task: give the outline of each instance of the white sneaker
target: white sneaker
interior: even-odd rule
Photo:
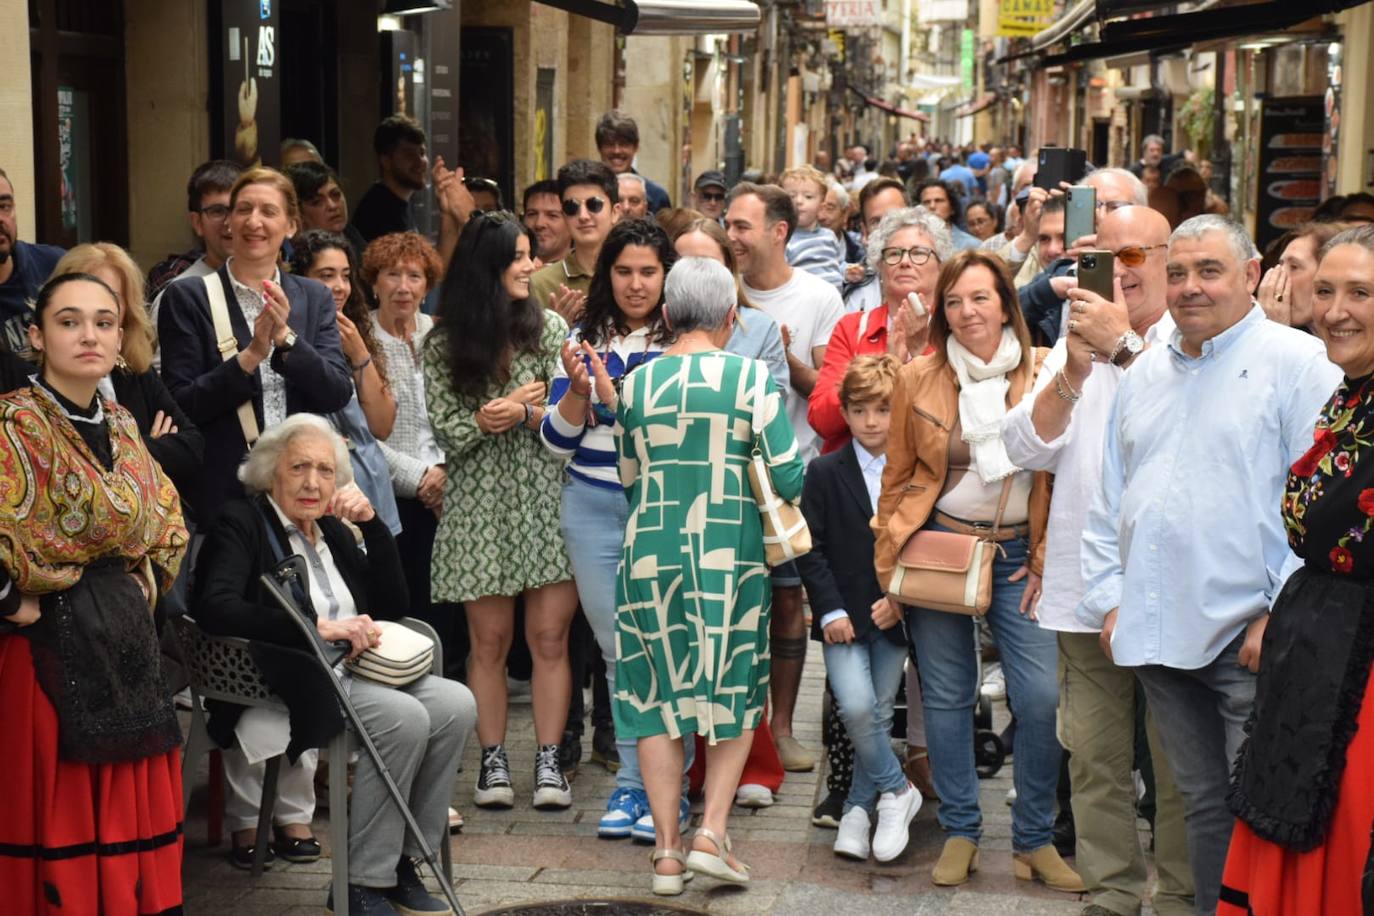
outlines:
[[[773,792],[765,786],[756,784],[741,784],[737,790],[735,802],[739,806],[749,808],[763,808],[772,806],[774,802]]]
[[[864,861],[868,859],[870,851],[870,819],[865,809],[855,805],[841,818],[836,839],[833,846],[834,854],[857,860]]]
[[[873,853],[878,862],[889,862],[899,856],[907,845],[909,837],[909,826],[922,805],[922,794],[909,782],[901,793],[886,792],[880,795],[877,805],[877,827],[872,840]]]
[[[994,700],[1003,699],[1006,695],[1006,689],[1005,676],[1001,664],[993,662],[985,669],[980,691],[982,695]]]
[[[1005,804],[1009,806],[1013,805],[1017,799],[1017,793],[1014,786],[1008,790],[1005,796]]]

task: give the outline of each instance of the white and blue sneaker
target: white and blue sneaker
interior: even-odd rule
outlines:
[[[598,827],[598,836],[605,838],[623,838],[631,835],[633,826],[648,810],[647,796],[643,790],[626,787],[617,787],[608,801],[606,812],[600,820]],[[652,836],[652,826],[650,830]]]
[[[638,842],[655,843],[655,830],[651,813],[646,803],[643,815],[634,824],[630,833],[632,839]],[[679,825],[680,829],[685,829],[690,819],[690,802],[684,793],[680,800],[680,808]]]

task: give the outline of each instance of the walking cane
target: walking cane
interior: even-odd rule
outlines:
[[[435,854],[421,831],[400,791],[352,704],[340,678],[334,675],[333,669],[346,653],[338,654],[331,663],[329,655],[336,648],[326,643],[299,608],[291,595],[282,588],[294,578],[303,583],[308,582],[301,556],[288,557],[273,574],[262,574],[260,581],[298,627],[317,658],[327,671],[337,698],[355,734],[375,766],[392,800],[401,814],[409,831],[421,848],[423,859],[436,879],[455,916],[466,916],[450,883],[437,863]]]

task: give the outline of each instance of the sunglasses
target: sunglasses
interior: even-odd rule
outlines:
[[[572,198],[565,199],[562,203],[563,214],[568,217],[576,217],[584,205],[588,213],[595,215],[600,213],[606,206],[608,202],[605,198],[593,196],[582,201]]]
[[[719,202],[724,201],[726,195],[722,192],[704,192],[697,192],[703,201],[714,202]]]
[[[1124,266],[1134,268],[1144,264],[1150,251],[1161,248],[1167,248],[1167,242],[1148,246],[1126,246],[1116,251],[1115,256]]]
[[[905,257],[909,257],[913,265],[920,266],[926,264],[936,254],[932,249],[922,246],[914,246],[910,248],[889,247],[881,250],[881,259],[887,266],[894,266],[899,265]]]

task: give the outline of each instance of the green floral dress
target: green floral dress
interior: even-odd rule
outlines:
[[[777,493],[793,500],[802,492],[803,464],[782,400],[763,363],[721,351],[679,356],[662,355],[629,375],[624,384],[616,431],[622,482],[630,495],[630,512],[617,582],[617,657],[614,708],[616,733],[623,738],[700,733],[711,743],[735,737],[757,726],[768,691],[771,580],[762,540],[762,527],[746,473],[753,445],[751,422],[756,381],[762,374],[765,396],[763,448]]]
[[[521,424],[499,435],[484,434],[476,424],[475,415],[482,405],[535,380],[548,384],[560,363],[560,347],[568,332],[567,324],[554,312],[545,310],[538,353],[518,352],[512,359],[509,380],[476,397],[457,394],[451,385],[441,324],[427,339],[422,363],[428,415],[436,442],[447,458],[447,480],[432,558],[432,601],[461,602],[487,596],[515,596],[528,589],[572,579],[571,568],[560,529],[560,499],[564,463],[542,446],[538,432]]]

